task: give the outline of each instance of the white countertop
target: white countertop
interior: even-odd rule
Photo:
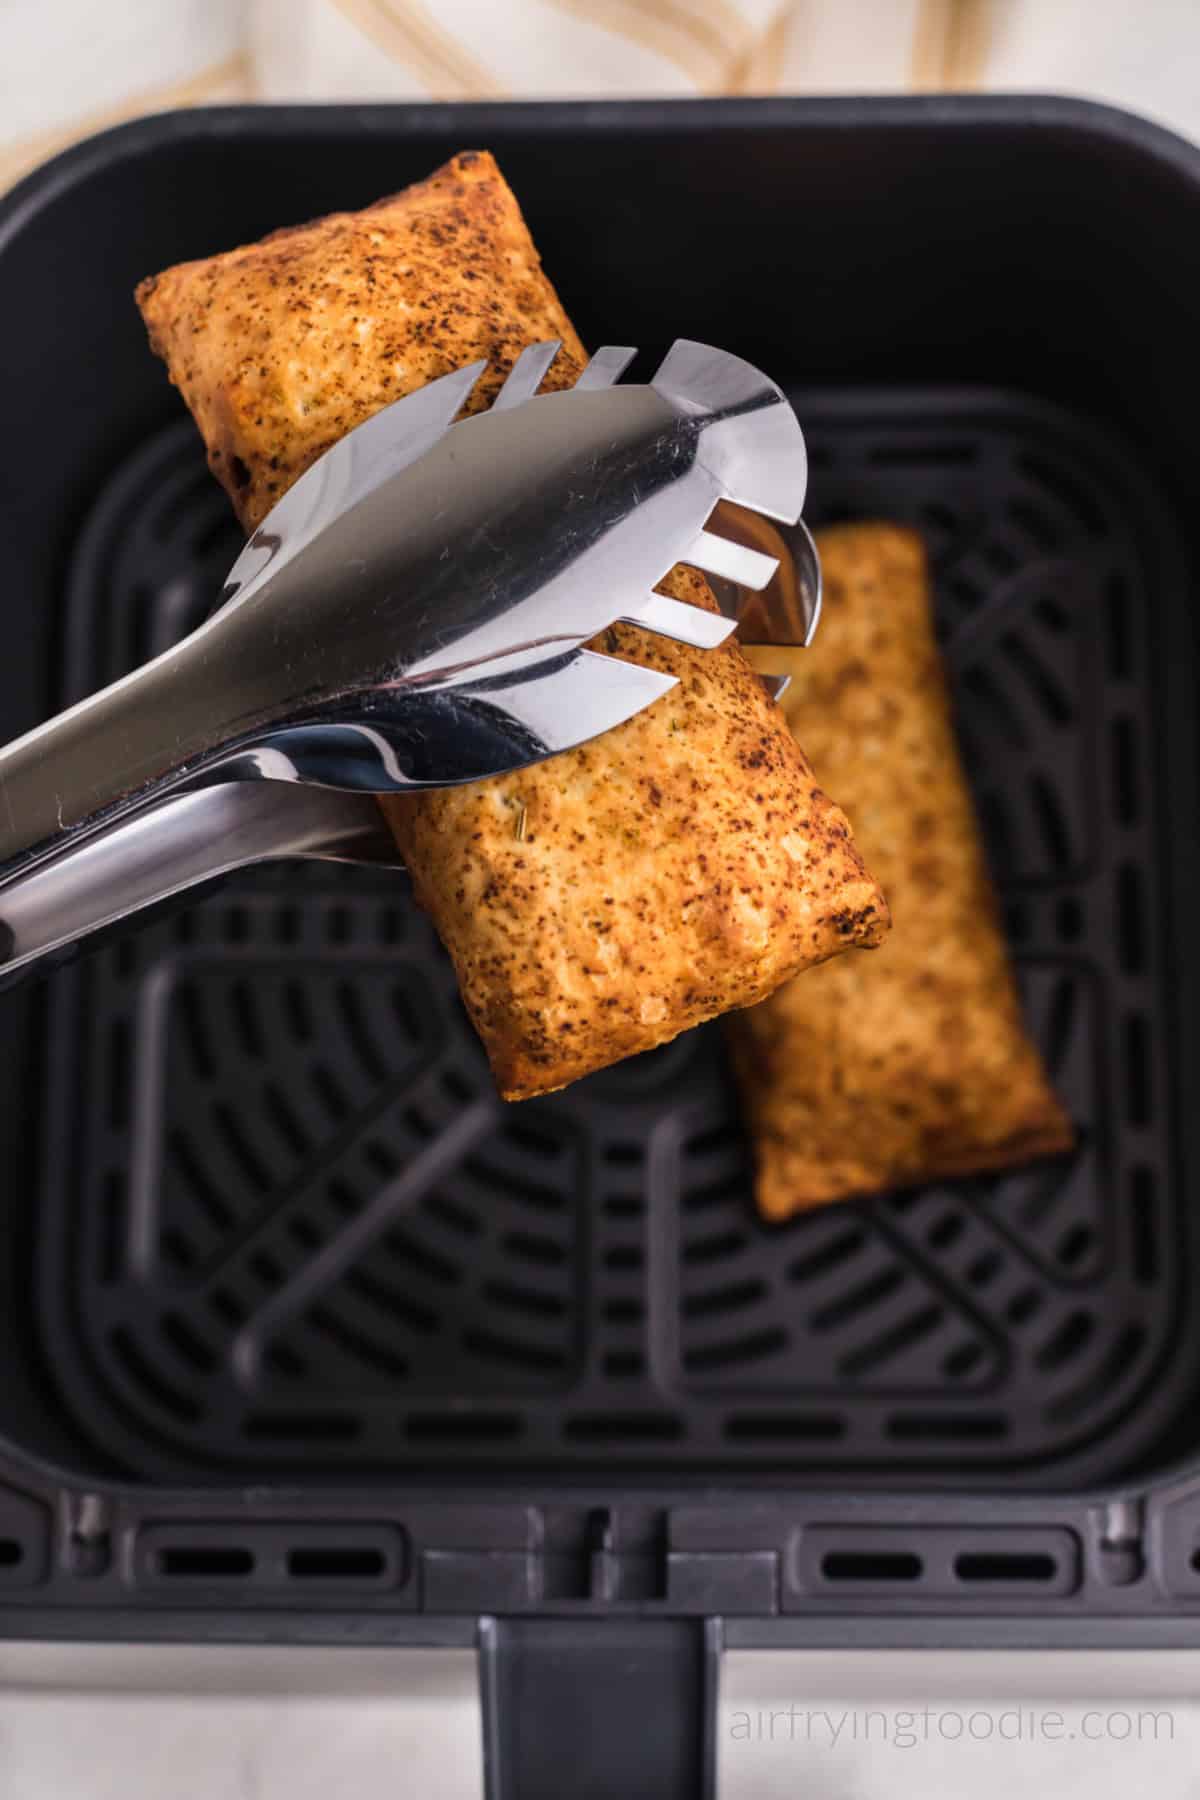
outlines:
[[[474,1654],[463,1650],[348,1650],[20,1644],[0,1646],[0,1796],[21,1800],[378,1800],[482,1800],[481,1719]],[[724,1658],[718,1724],[719,1800],[874,1800],[915,1794],[923,1800],[1009,1800],[1020,1783],[1038,1800],[1127,1800],[1131,1793],[1152,1792],[1156,1800],[1200,1797],[1200,1652],[732,1651]]]

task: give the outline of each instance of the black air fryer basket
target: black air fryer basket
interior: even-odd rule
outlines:
[[[5,1254],[0,1272],[0,1628],[10,1635],[482,1643],[494,1771],[508,1752],[505,1704],[568,1656],[595,1720],[638,1703],[687,1722],[663,1740],[659,1793],[694,1791],[720,1644],[1200,1640],[1200,1308],[1193,1299],[1198,1165],[1196,575],[1200,155],[1140,121],[1071,102],[975,100],[222,110],[147,121],[91,141],[32,177],[0,209],[0,284],[9,349],[0,489],[7,612],[0,723],[10,737],[175,640],[210,606],[239,538],[194,430],[147,348],[130,290],[145,273],[404,186],[461,147],[493,147],[585,340],[638,342],[651,355],[682,334],[736,349],[789,386],[812,449],[811,519],[879,517],[918,525],[930,546],[961,731],[1032,1025],[1080,1131],[1073,1157],[1011,1174],[880,1196],[770,1228],[758,1220],[718,1023],[543,1101],[501,1106],[431,930],[396,877],[312,865],[251,874],[0,1005]],[[570,1681],[553,1707],[569,1739]]]

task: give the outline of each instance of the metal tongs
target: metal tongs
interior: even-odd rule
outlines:
[[[454,422],[487,364],[462,368],[380,412],[335,445],[296,482],[243,547],[211,617],[174,648],[0,751],[0,973],[11,974],[194,884],[255,861],[298,856],[399,865],[396,848],[373,796],[455,784],[514,770],[578,745],[628,719],[675,686],[673,676],[583,647],[622,620],[703,649],[719,646],[736,627],[739,596],[782,589],[796,600],[774,641],[807,642],[816,621],[820,571],[800,518],[808,470],[802,431],[780,388],[738,357],[681,339],[647,385],[615,385],[635,351],[611,346],[597,352],[571,390],[537,394],[559,344],[534,344],[519,357],[490,409]],[[706,570],[733,615],[713,614],[652,591],[677,561]]]

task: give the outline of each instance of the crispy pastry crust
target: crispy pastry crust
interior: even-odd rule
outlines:
[[[586,361],[582,346],[542,266],[514,196],[488,152],[463,152],[428,178],[357,213],[342,213],[277,231],[258,243],[172,268],[142,281],[135,292],[155,351],[164,358],[204,437],[210,465],[249,532],[317,456],[383,406],[480,357],[490,361],[468,404],[472,412],[490,404],[516,356],[529,342],[562,338],[558,370],[569,385]]]
[[[756,1147],[758,1205],[775,1220],[819,1203],[899,1185],[996,1168],[1072,1145],[1072,1130],[1024,1027],[968,786],[961,767],[943,670],[934,635],[928,570],[919,537],[890,525],[854,525],[818,533],[827,599],[813,649],[787,653],[794,680],[782,703],[820,773],[846,805],[858,841],[888,895],[895,925],[888,941],[872,959],[849,957],[788,984],[761,1006],[730,1021],[736,1064]]]

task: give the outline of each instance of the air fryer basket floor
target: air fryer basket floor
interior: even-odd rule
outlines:
[[[1016,1174],[893,1194],[768,1228],[752,1212],[748,1158],[716,1024],[545,1101],[501,1106],[431,930],[396,879],[311,865],[252,874],[55,979],[47,1046],[48,1154],[37,1208],[38,1312],[43,1363],[82,1433],[137,1477],[241,1480],[277,1469],[322,1481],[405,1468],[788,1470],[827,1479],[1046,1485],[1106,1480],[1142,1459],[1191,1399],[1200,1312],[1179,1305],[1184,1228],[1167,1119],[1148,590],[1175,561],[1171,519],[1109,440],[1040,402],[999,394],[892,391],[796,397],[812,446],[812,518],[880,516],[921,526],[935,556],[939,615],[968,757],[1033,1026],[1080,1131],[1075,1155]],[[175,639],[210,604],[239,539],[188,425],[151,440],[109,479],[74,555],[66,622],[67,697],[74,698]]]

